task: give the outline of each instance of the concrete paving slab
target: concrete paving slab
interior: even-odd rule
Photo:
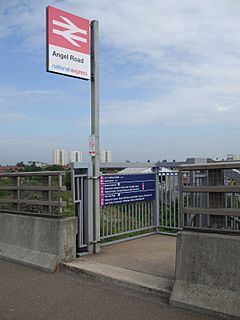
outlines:
[[[162,278],[157,276],[144,273],[110,265],[87,260],[87,259],[80,258],[72,262],[66,263],[60,263],[60,269],[68,272],[72,272],[87,276],[100,281],[134,289],[145,292],[153,292],[166,299],[169,299],[172,289],[174,281],[170,279]]]
[[[60,264],[60,268],[67,272],[72,272],[96,279],[108,283],[114,284],[119,286],[126,287],[140,291],[153,292],[162,298],[169,299],[174,282],[175,270],[176,238],[157,234],[152,236],[137,239],[122,243],[115,244],[101,248],[101,252],[98,254],[87,255],[72,262]]]
[[[127,269],[161,277],[163,278],[174,279],[175,277],[176,242],[176,236],[168,236],[157,234],[151,236],[130,241],[107,246],[108,247],[102,247],[100,253],[87,256],[87,260],[120,267]]]

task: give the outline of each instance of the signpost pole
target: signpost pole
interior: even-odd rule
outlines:
[[[100,172],[99,145],[99,50],[98,43],[99,45],[98,36],[98,21],[94,20],[91,23],[91,135],[95,135],[95,154],[92,158],[93,174],[93,252],[100,252],[100,204],[99,181]]]

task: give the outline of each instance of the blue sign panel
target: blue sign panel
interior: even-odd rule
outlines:
[[[101,207],[107,205],[122,204],[131,202],[135,202],[155,199],[156,190],[155,189],[155,174],[129,174],[127,175],[106,175],[100,177],[100,203]]]

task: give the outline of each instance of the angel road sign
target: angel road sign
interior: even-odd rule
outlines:
[[[90,21],[56,8],[49,6],[47,8],[47,71],[61,74],[84,79],[88,80],[91,78],[90,67]]]

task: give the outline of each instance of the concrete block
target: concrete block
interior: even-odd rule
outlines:
[[[176,277],[169,304],[191,310],[214,315],[220,318],[235,319],[240,319],[240,236],[182,231],[178,233],[177,241]]]
[[[52,272],[56,271],[59,261],[59,256],[51,254],[45,252],[41,252],[30,249],[20,247],[12,245],[6,244],[0,242],[0,258],[9,260],[31,266],[32,267],[44,270],[45,271]]]
[[[76,244],[77,222],[76,217],[62,218],[53,218],[33,216],[22,215],[3,213],[0,212],[0,257],[9,259],[50,271],[56,270],[57,266],[60,261],[70,261],[76,258]]]

